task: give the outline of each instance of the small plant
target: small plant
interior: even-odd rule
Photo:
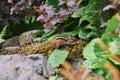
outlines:
[[[63,27],[65,26],[60,24],[62,23],[69,19],[70,15],[72,15],[74,12],[79,11],[78,5],[79,6],[77,3],[79,2],[76,0],[68,0],[70,1],[64,0],[59,0],[57,4],[58,7],[60,7],[60,10],[58,11],[55,10],[57,9],[52,6],[54,5],[43,4],[39,6],[41,7],[37,8],[36,6],[33,7],[35,11],[39,13],[40,15],[39,17],[38,15],[37,21],[40,21],[44,23],[43,27],[44,25],[44,31],[46,32],[50,32],[51,30],[55,30],[57,28],[65,28]]]
[[[83,51],[83,54],[84,58],[88,59],[83,63],[83,64],[92,69],[96,69],[103,68],[107,70],[108,72],[109,73],[105,75],[111,74],[109,75],[112,75],[108,77],[110,78],[105,77],[106,80],[119,80],[120,78],[119,76],[120,74],[119,68],[115,67],[118,65],[120,65],[120,59],[119,54],[120,56],[120,50],[119,46],[120,44],[119,37],[119,33],[115,31],[119,28],[119,22],[116,16],[116,15],[111,18],[113,19],[108,20],[108,24],[106,29],[101,38],[97,38],[93,39],[90,43],[87,44]],[[105,73],[104,69],[103,72]]]
[[[5,26],[0,34],[0,43],[1,43],[5,41],[3,38],[4,34],[5,36],[7,26]]]
[[[33,6],[33,8],[38,14],[39,12],[39,16],[37,17],[37,21],[39,21],[43,23],[44,30],[45,32],[41,37],[41,41],[43,41],[47,39],[48,37],[55,36],[78,36],[80,38],[84,39],[92,37],[100,36],[101,35],[102,29],[101,30],[101,32],[96,30],[100,29],[98,26],[104,21],[102,16],[99,16],[103,14],[102,12],[100,13],[98,9],[104,5],[104,0],[102,0],[102,2],[97,1],[99,0],[94,0],[86,1],[84,2],[89,2],[85,5],[87,6],[80,6],[83,5],[82,0],[55,0],[52,4],[50,0],[46,0],[46,4],[42,4],[41,6]],[[96,6],[98,7],[95,7]]]

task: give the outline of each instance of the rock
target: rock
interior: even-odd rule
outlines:
[[[34,54],[26,56],[23,56],[16,54],[12,55],[0,55],[0,80],[49,80],[45,78],[51,77],[50,76],[55,74],[54,68],[53,70],[50,66],[48,68],[48,65],[47,60],[44,59],[48,59],[46,57],[40,54]]]
[[[5,43],[0,44],[0,49],[3,50],[7,47],[7,50],[9,47],[9,50],[12,46],[12,48],[17,46],[18,47],[20,45],[25,45],[26,43],[30,43],[30,38],[32,35],[34,33],[40,30],[30,30],[32,31],[28,31],[23,33],[19,36],[15,36],[8,39],[4,42]]]
[[[71,60],[70,62],[72,63],[73,69],[77,70],[78,69],[80,68],[80,64],[81,64],[86,60],[82,58],[78,58],[78,59]]]
[[[32,31],[28,31],[21,34],[19,38],[20,45],[23,45],[27,43],[30,43],[30,37],[31,37],[33,33],[40,31],[38,30],[30,30]]]
[[[4,50],[14,50],[20,48],[20,46],[12,46],[8,47],[5,47]]]
[[[14,37],[7,39],[2,45],[1,50],[3,50],[7,47],[14,46],[19,46],[19,36],[14,36]]]
[[[43,63],[43,75],[47,78],[54,75],[55,74],[55,70],[51,67],[50,66],[47,62],[47,57],[44,57],[44,61],[47,63]]]

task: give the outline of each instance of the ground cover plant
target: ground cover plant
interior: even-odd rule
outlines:
[[[28,28],[33,27],[40,30],[32,36],[39,38],[39,43],[44,44],[48,43],[55,44],[56,48],[52,49],[48,57],[48,62],[52,67],[56,69],[56,76],[50,77],[49,80],[120,80],[120,14],[119,10],[120,4],[120,0],[66,0],[17,0],[19,1],[12,0],[8,0],[9,7],[10,9],[6,8],[9,12],[0,14],[0,22],[1,27],[4,27],[1,29],[0,38],[0,43],[4,42],[6,37],[7,30],[11,29],[11,26],[15,26],[13,28],[20,29],[15,27],[19,26],[30,26],[24,30],[26,31],[29,30]],[[78,48],[73,51],[74,53],[78,49],[83,50],[79,53],[83,55],[78,58],[84,58],[84,61],[80,64],[78,69],[74,70],[73,67],[69,61],[69,54],[71,53],[69,48],[73,45],[79,45],[79,40],[82,40],[87,42],[83,42],[84,46]],[[66,37],[75,37],[75,42],[73,39],[74,44],[71,44],[71,40],[70,43]],[[6,12],[1,7],[0,6],[0,11]],[[4,0],[3,2],[0,2],[0,3],[4,5],[5,4]],[[14,22],[15,18],[17,18],[17,22]],[[37,28],[34,26],[38,26],[40,28]],[[68,47],[63,48],[63,46],[67,46]],[[7,17],[3,16],[7,15]],[[21,23],[25,24],[21,25]],[[20,18],[18,17],[23,16]],[[77,57],[77,54],[73,54],[76,55]],[[54,42],[51,41],[54,40]],[[58,37],[57,39],[55,38]],[[35,45],[38,46],[40,45]]]

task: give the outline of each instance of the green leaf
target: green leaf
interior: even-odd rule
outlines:
[[[119,22],[117,20],[115,16],[113,16],[112,19],[108,20],[107,24],[108,24],[105,32],[108,33],[112,31],[116,31],[116,30],[118,27]]]
[[[84,27],[81,26],[79,30],[78,36],[83,39],[89,38],[92,37],[96,37],[98,35],[97,32],[97,28],[96,30],[95,26],[93,26],[90,24],[89,24]]]
[[[61,34],[58,35],[60,36],[74,36],[78,34],[78,31],[73,31],[69,32],[64,32]]]
[[[69,52],[66,50],[55,49],[57,50],[53,51],[53,53],[49,56],[48,61],[48,62],[50,65],[51,66],[54,68],[59,67],[60,64],[64,62],[64,61],[67,57]]]
[[[30,23],[30,17],[26,16],[25,17],[25,23],[28,24]]]
[[[115,65],[119,65],[120,67],[120,63],[117,61],[111,58],[108,59],[111,60]]]
[[[43,29],[40,29],[40,30],[34,33],[33,32],[33,36],[37,37],[40,36],[41,36],[45,33]]]
[[[93,39],[91,42],[86,45],[83,51],[83,54],[84,58],[88,59],[83,63],[83,64],[88,67],[93,69],[100,68],[101,68],[108,57],[108,56],[104,54],[104,52],[98,45],[97,43],[96,45],[96,40],[98,39]]]
[[[6,31],[6,30],[8,26],[5,26],[0,34],[0,38],[1,38],[5,35]]]
[[[96,74],[104,76],[105,80],[112,80],[112,78],[110,74],[111,73],[107,73],[109,72],[105,69],[103,68],[97,68],[99,69],[95,69],[94,72]]]
[[[116,52],[119,56],[120,54],[120,50],[118,46],[120,45],[120,40],[118,39],[114,41],[109,43],[109,50],[112,54],[116,54]],[[114,64],[119,65],[120,65],[120,63],[119,62],[114,60],[115,59],[109,58],[109,60],[111,60]]]
[[[94,47],[96,43],[96,39],[94,39],[89,43],[87,44],[83,50],[83,54],[84,58],[91,60],[96,59],[97,58],[94,51]]]
[[[90,37],[89,33],[86,32],[85,29],[81,28],[78,34],[79,38],[85,39]]]
[[[106,44],[112,41],[113,41],[117,38],[117,34],[104,33],[101,38]]]
[[[103,17],[99,17],[99,10],[104,4],[104,0],[98,1],[100,0],[87,0],[89,1],[85,1],[89,3],[87,5],[83,7],[84,6],[81,6],[79,14],[80,14],[80,21],[87,21],[91,23],[95,26],[96,25],[100,25],[99,21],[100,22],[101,22],[101,18]],[[79,15],[74,15],[77,16]],[[83,0],[83,1],[84,1],[85,0]]]
[[[118,53],[119,51],[119,47],[118,47],[120,44],[117,44],[117,40],[114,41],[109,43],[109,51],[114,54],[114,53]]]
[[[109,42],[113,41],[118,38],[118,35],[115,33],[117,28],[118,28],[118,21],[117,21],[115,16],[113,16],[112,19],[108,20],[108,25],[106,29],[104,35],[103,33],[101,38],[104,42],[105,40],[105,43],[109,43]],[[113,32],[113,33],[112,34],[112,32]]]
[[[102,68],[104,63],[106,60],[107,59],[97,58],[96,59],[88,60],[84,61],[83,64],[84,65],[88,67],[93,69]]]
[[[80,13],[81,12],[74,12],[72,15],[73,18],[79,18],[81,16]]]
[[[4,42],[5,40],[1,38],[0,39],[0,43]]]
[[[45,33],[41,36],[41,40],[39,41],[44,41],[50,37],[56,34],[58,32],[55,30],[53,30],[47,33]]]
[[[79,25],[78,20],[74,19],[73,21],[69,22],[67,23],[69,24],[64,25],[64,30],[68,32],[69,32],[77,30],[78,31],[80,27],[79,28],[78,23]]]
[[[36,20],[36,16],[32,16],[31,23],[34,23]]]
[[[4,42],[5,40],[3,39],[3,35],[4,36],[6,32],[7,26],[5,26],[0,34],[0,43]]]

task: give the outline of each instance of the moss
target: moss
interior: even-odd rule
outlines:
[[[80,43],[77,44],[69,47],[67,46],[65,46],[65,50],[66,49],[71,52],[69,54],[68,56],[69,58],[74,59],[82,57],[82,52],[84,47],[87,43],[89,41],[86,41],[80,40]]]

